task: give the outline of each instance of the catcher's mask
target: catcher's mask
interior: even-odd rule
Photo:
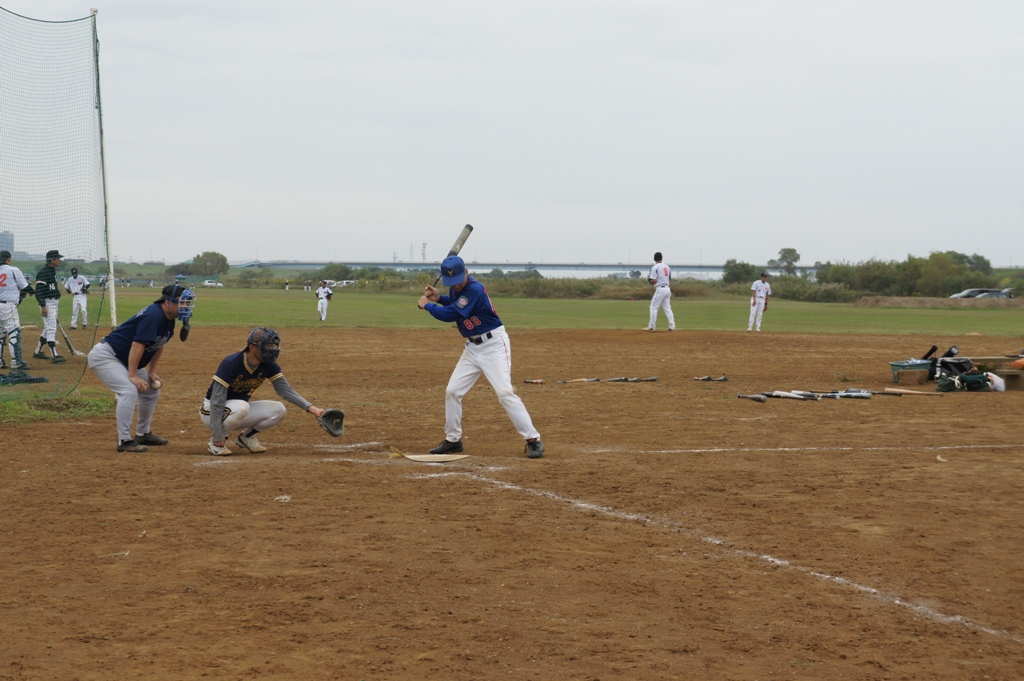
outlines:
[[[77,276],[78,274],[78,269],[76,268],[71,268],[71,270],[70,271],[72,276]]]
[[[178,320],[184,323],[188,323],[192,316],[194,310],[195,298],[194,292],[190,289],[185,288],[180,294],[178,305]]]
[[[252,329],[247,340],[247,344],[257,346],[261,350],[263,362],[273,362],[278,358],[280,351],[280,336],[275,330],[263,327]]]

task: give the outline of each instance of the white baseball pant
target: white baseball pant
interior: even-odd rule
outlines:
[[[668,323],[668,327],[671,331],[675,329],[674,315],[671,306],[671,289],[667,286],[660,286],[656,288],[651,300],[650,311],[650,318],[648,328],[652,330],[656,328],[657,316],[660,308],[664,311]]]
[[[748,323],[748,332],[756,325],[756,330],[760,332],[761,323],[765,305],[766,298],[753,298]]]
[[[232,399],[225,402],[225,415],[223,419],[223,428],[227,437],[232,431],[246,432],[253,427],[261,433],[279,424],[286,414],[286,408],[284,404],[273,400],[262,400],[250,402]],[[206,427],[210,429],[210,401],[205,399],[199,416]]]
[[[71,329],[76,328],[79,315],[80,312],[83,326],[84,327],[88,326],[87,298],[87,294],[75,294],[73,298],[71,320]]]
[[[482,374],[487,378],[517,432],[526,440],[540,437],[522,401],[514,391],[511,380],[511,355],[510,340],[503,326],[490,332],[491,337],[477,344],[467,341],[463,352],[450,378],[445,395],[446,419],[445,429],[446,439],[454,442],[462,439],[462,400]]]

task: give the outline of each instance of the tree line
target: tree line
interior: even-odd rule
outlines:
[[[969,255],[955,251],[933,252],[926,257],[909,256],[903,261],[870,260],[858,263],[838,262],[815,262],[812,272],[798,266],[800,256],[795,249],[785,248],[779,251],[779,258],[768,261],[768,267],[788,277],[802,278],[817,286],[845,290],[852,296],[861,295],[945,297],[968,288],[1024,288],[1024,271],[996,272],[987,258],[977,254]],[[735,260],[729,260],[724,264],[723,284],[751,283],[760,273],[759,266]]]

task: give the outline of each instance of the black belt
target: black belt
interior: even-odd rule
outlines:
[[[482,344],[485,340],[493,338],[492,332],[488,332],[479,336],[472,337],[468,337],[467,340],[472,343],[476,345]]]
[[[11,301],[0,301],[0,304],[15,304]]]

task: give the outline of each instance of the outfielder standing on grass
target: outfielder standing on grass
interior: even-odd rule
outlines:
[[[65,290],[73,296],[73,303],[70,329],[77,329],[77,322],[80,312],[82,320],[83,330],[88,328],[87,294],[90,285],[86,277],[79,275],[78,269],[73,267],[71,270],[71,275],[65,283]]]
[[[192,291],[178,284],[170,284],[162,289],[162,296],[123,323],[93,347],[88,356],[88,365],[102,382],[117,395],[117,404],[118,452],[146,452],[147,445],[160,446],[168,444],[168,440],[151,433],[151,423],[163,384],[156,370],[167,343],[173,336],[176,320],[189,321],[195,297]],[[135,437],[131,437],[131,424],[138,405],[138,417]]]
[[[753,282],[752,287],[751,308],[748,323],[748,327],[747,331],[751,331],[756,326],[756,331],[760,333],[763,313],[767,306],[771,293],[771,288],[767,281],[768,273],[762,272],[759,280]]]
[[[317,311],[321,321],[325,321],[326,319],[328,304],[332,297],[333,291],[327,285],[326,280],[321,280],[320,285],[314,293],[318,300]]]
[[[56,352],[56,330],[57,326],[59,301],[61,294],[57,283],[56,268],[60,266],[63,257],[58,250],[49,250],[46,255],[46,265],[37,273],[36,290],[36,296],[43,322],[43,332],[39,339],[38,345],[32,357],[39,359],[48,359],[43,352],[43,346],[48,346],[51,353],[51,359],[53,363],[61,363],[67,360]]]
[[[319,419],[325,410],[315,406],[296,392],[285,378],[277,361],[280,351],[280,337],[274,329],[254,328],[248,335],[246,347],[241,351],[227,356],[218,367],[200,410],[200,418],[211,431],[211,437],[208,443],[208,453],[219,456],[232,454],[227,445],[227,437],[232,430],[240,430],[236,445],[255,453],[266,452],[257,435],[279,424],[286,414],[286,406],[280,402],[271,400],[250,401],[252,394],[268,379],[278,395]],[[215,413],[220,418],[210,418]]]
[[[445,395],[446,419],[445,427],[446,439],[437,447],[429,451],[432,455],[462,452],[462,399],[482,374],[487,378],[516,429],[526,441],[526,453],[530,459],[542,458],[545,448],[521,399],[515,394],[511,380],[511,350],[509,338],[482,284],[468,276],[464,261],[459,256],[448,256],[441,265],[442,282],[450,288],[448,296],[441,296],[436,288],[428,284],[417,305],[440,321],[456,323],[459,332],[466,340],[463,352],[449,380]]]
[[[10,264],[11,252],[3,249],[0,253],[0,368],[6,369],[7,365],[3,357],[4,349],[10,342],[12,360],[11,369],[24,371],[30,368],[23,360],[22,334],[18,307],[25,296],[34,292],[20,269]]]
[[[655,264],[652,266],[648,282],[656,288],[650,305],[650,318],[646,331],[655,331],[659,308],[664,311],[668,324],[668,331],[675,331],[674,317],[671,305],[671,291],[670,287],[671,275],[671,270],[669,266],[662,263],[662,253],[657,251],[654,255]]]

